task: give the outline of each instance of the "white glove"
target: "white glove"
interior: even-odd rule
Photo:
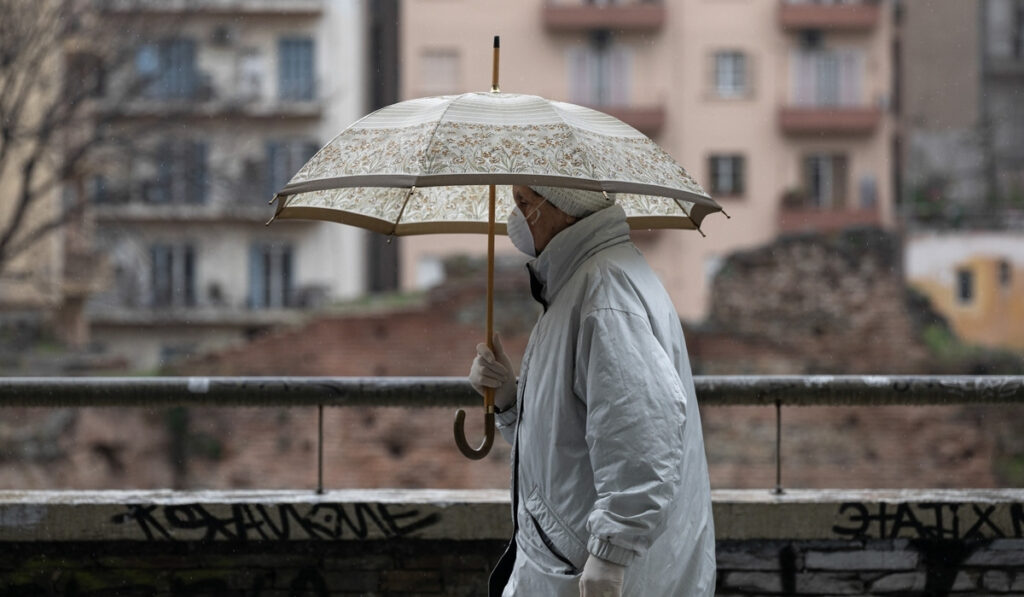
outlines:
[[[580,597],[621,597],[624,575],[626,567],[597,557],[591,554],[586,561],[580,580]]]
[[[477,344],[477,356],[472,363],[469,380],[474,389],[483,396],[485,388],[495,388],[495,406],[500,410],[506,410],[514,404],[516,397],[516,376],[512,363],[504,351],[501,343],[499,333],[493,335],[494,353],[489,349],[486,343]]]

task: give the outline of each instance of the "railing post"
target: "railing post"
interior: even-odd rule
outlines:
[[[779,495],[784,493],[781,482],[781,399],[775,399],[776,419],[775,447],[776,463],[776,483],[773,493]]]
[[[323,445],[324,441],[323,422],[324,404],[318,404],[318,449],[317,470],[318,476],[316,494],[324,494],[323,475]]]

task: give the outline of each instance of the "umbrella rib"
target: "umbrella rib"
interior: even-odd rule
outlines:
[[[395,237],[397,234],[397,227],[411,198],[412,194],[417,190],[415,185],[409,188],[409,190],[404,200],[401,208],[396,218],[392,231],[390,235]]]
[[[706,238],[706,235],[690,214],[683,206],[678,199],[672,197],[672,199],[691,222],[696,230],[700,233],[703,238]]]
[[[432,131],[427,141],[420,165],[420,176],[425,169],[422,159],[425,159],[430,153],[430,149],[437,131],[443,122],[448,112],[454,104],[459,98],[457,97],[447,104],[438,119],[437,123]]]

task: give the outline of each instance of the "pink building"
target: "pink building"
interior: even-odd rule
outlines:
[[[894,128],[889,109],[892,79],[893,8],[888,1],[704,0],[622,1],[605,0],[403,0],[401,11],[401,91],[403,99],[489,89],[492,35],[502,36],[501,90],[532,94],[592,106],[616,116],[651,136],[691,172],[732,217],[712,216],[703,223],[707,237],[673,230],[636,234],[637,242],[670,290],[682,318],[700,320],[707,312],[708,282],[724,254],[764,243],[783,233],[807,230],[832,230],[857,224],[890,224],[894,221],[891,163]],[[439,260],[453,253],[483,253],[485,241],[473,236],[412,237],[402,241],[400,284],[407,290],[437,282]],[[498,250],[515,251],[503,238]]]

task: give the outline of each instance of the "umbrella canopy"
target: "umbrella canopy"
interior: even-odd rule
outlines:
[[[533,96],[501,93],[498,87],[498,40],[495,36],[491,92],[416,99],[385,107],[354,123],[314,155],[272,200],[277,202],[276,218],[332,220],[392,235],[465,232],[488,233],[487,315],[486,332],[487,345],[492,346],[494,235],[506,227],[496,214],[510,214],[513,204],[506,185],[545,185],[615,193],[632,227],[698,229],[705,215],[722,210],[686,171],[650,139],[621,121],[595,110]],[[477,460],[488,454],[494,438],[494,390],[485,389],[485,440],[477,450],[466,442],[464,430],[465,411],[458,410],[454,426],[456,444],[466,457]]]
[[[631,228],[698,228],[705,215],[722,210],[684,168],[649,138],[616,118],[592,109],[536,96],[491,92],[414,99],[385,107],[354,123],[315,154],[277,195],[277,218],[332,220],[392,235],[471,232],[488,233],[488,185],[522,184],[569,187],[618,193],[617,203],[625,209]],[[508,186],[498,187],[498,232],[503,232],[504,218],[513,205]]]

